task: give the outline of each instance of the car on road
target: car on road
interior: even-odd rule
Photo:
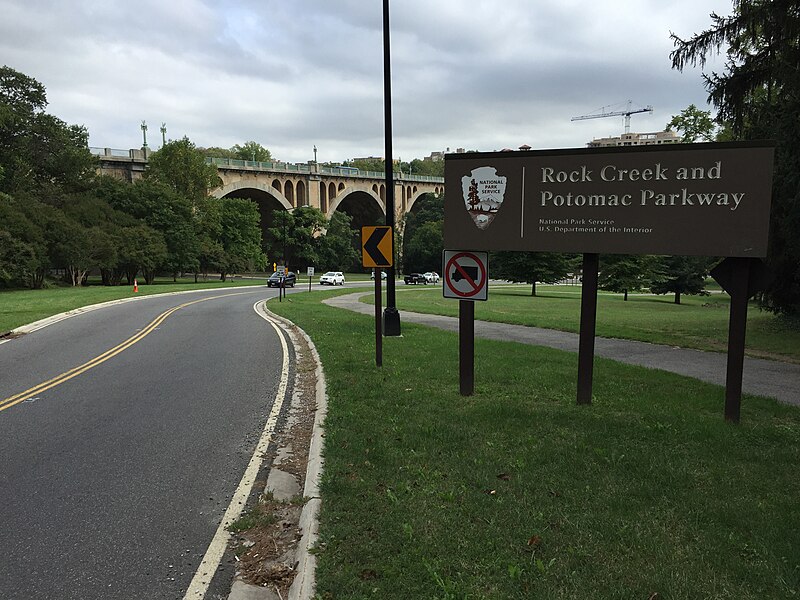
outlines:
[[[276,271],[267,279],[267,287],[280,287],[282,277],[284,280],[284,287],[294,287],[296,282],[296,273],[291,271],[287,272],[285,276]]]
[[[336,272],[330,271],[322,275],[319,281],[320,285],[344,285],[345,281],[344,273],[340,272]]]
[[[423,274],[423,275],[428,283],[430,283],[435,284],[439,282],[440,278],[439,274],[435,272],[427,272]]]
[[[385,270],[381,270],[381,279],[386,281],[387,277],[387,273]],[[370,273],[370,279],[374,281],[375,277],[375,272],[373,269]]]
[[[404,276],[404,282],[406,285],[413,284],[427,284],[428,282],[424,275],[421,273],[411,273],[411,274]]]

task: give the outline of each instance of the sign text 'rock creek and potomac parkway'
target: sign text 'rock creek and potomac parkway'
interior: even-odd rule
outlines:
[[[639,254],[671,254],[739,257],[762,257],[766,255],[770,212],[774,142],[747,142],[509,152],[452,154],[446,156],[444,245],[448,248],[476,250],[504,250]]]

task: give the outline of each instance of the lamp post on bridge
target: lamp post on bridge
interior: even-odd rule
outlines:
[[[143,143],[142,148],[146,150],[147,148],[147,140],[146,136],[147,130],[148,128],[145,120],[143,120],[140,127],[142,131],[143,137]]]
[[[163,121],[160,129],[162,136],[162,146],[167,144],[166,143],[166,134],[167,130],[165,121],[164,123]]]
[[[317,161],[317,149],[316,145],[313,146],[314,158],[314,162],[316,165]]]

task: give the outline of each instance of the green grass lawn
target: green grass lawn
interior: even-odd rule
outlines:
[[[103,286],[96,282],[92,282],[96,284],[83,287],[55,287],[39,290],[20,290],[0,291],[0,335],[23,325],[57,314],[81,307],[108,301],[131,297],[135,295],[132,286]],[[223,282],[211,279],[194,283],[194,279],[180,279],[176,283],[169,279],[156,279],[153,285],[139,285],[138,296],[160,293],[248,285],[265,285],[265,278],[236,278]]]
[[[681,305],[674,304],[672,296],[630,295],[626,303],[621,294],[601,293],[598,297],[597,321],[596,330],[598,335],[721,352],[727,351],[729,300],[727,294],[717,293],[707,296],[683,296]],[[578,332],[580,317],[580,286],[537,286],[537,297],[530,297],[530,285],[511,286],[490,286],[488,302],[475,302],[475,319]],[[782,318],[760,310],[752,303],[748,312],[747,349],[748,355],[800,363],[800,321]],[[397,296],[399,310],[457,316],[459,301],[443,298],[441,286],[407,288],[400,285]],[[364,301],[373,302],[368,296]]]
[[[319,598],[552,599],[597,598],[753,599],[798,597],[800,578],[800,409],[745,395],[738,427],[723,422],[724,389],[676,375],[595,359],[593,406],[575,405],[576,355],[510,343],[476,339],[476,394],[467,398],[458,395],[458,342],[455,334],[404,323],[402,337],[384,339],[384,368],[375,368],[373,318],[321,305],[322,296],[351,292],[340,289],[293,295],[269,308],[290,318],[311,335],[323,359],[329,395],[318,577]],[[663,298],[638,296],[623,304],[620,297],[601,295],[597,332],[619,338],[618,329],[705,332],[698,339],[719,335],[707,321],[728,321],[724,295],[689,299],[680,307]],[[576,327],[579,305],[577,288],[541,289],[542,297],[531,299],[522,287],[491,290],[490,301],[476,306],[477,317],[568,329]],[[133,295],[130,287],[0,292],[0,332],[75,307]],[[431,309],[454,315],[458,302],[442,300],[440,287],[398,293],[400,311]],[[264,282],[236,280],[203,284],[162,282],[140,288],[139,294]],[[761,324],[774,347],[796,345],[796,332]],[[756,312],[752,310],[748,342],[752,341]]]
[[[800,578],[800,409],[753,397],[743,398],[741,426],[723,422],[724,389],[687,378],[596,358],[593,406],[575,404],[576,356],[570,353],[509,343],[476,339],[476,394],[468,399],[458,395],[458,342],[455,334],[404,323],[402,337],[384,339],[384,368],[375,368],[373,319],[319,304],[320,293],[294,295],[269,307],[293,320],[313,338],[324,364],[329,396],[317,580],[319,598],[554,599],[754,599],[798,597]],[[492,290],[492,299],[537,302]],[[434,303],[438,293],[419,291],[409,294]],[[404,295],[397,294],[400,308],[411,309]],[[553,294],[548,303],[570,302]]]

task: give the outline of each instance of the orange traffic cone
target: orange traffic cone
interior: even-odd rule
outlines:
[[[134,283],[133,292],[136,293],[138,292],[138,283],[136,279],[134,279]]]

